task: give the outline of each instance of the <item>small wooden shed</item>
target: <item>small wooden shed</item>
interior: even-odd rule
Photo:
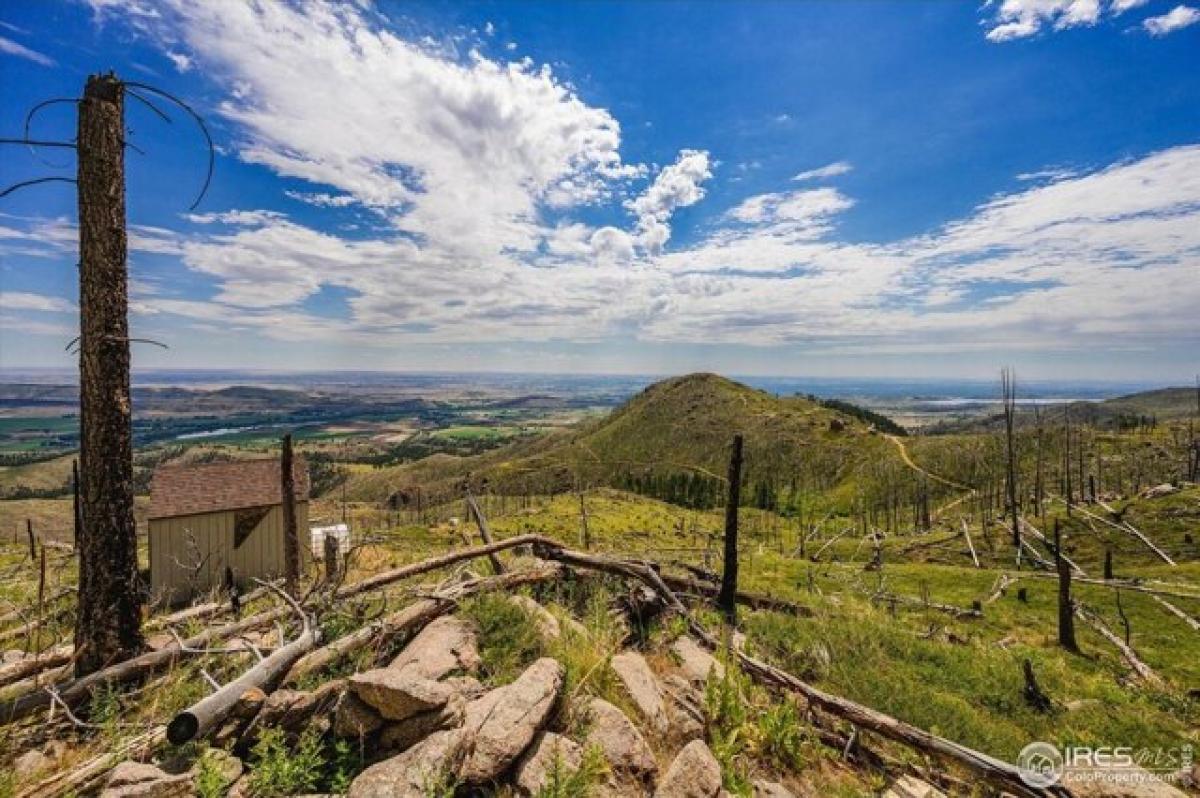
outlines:
[[[242,588],[253,579],[271,579],[284,574],[281,468],[278,458],[160,467],[155,471],[151,487],[148,541],[152,595],[176,604],[224,583],[227,568],[231,569],[235,582]],[[311,558],[308,543],[308,503],[310,483],[306,461],[298,455],[293,464],[296,503],[296,522],[303,569]]]

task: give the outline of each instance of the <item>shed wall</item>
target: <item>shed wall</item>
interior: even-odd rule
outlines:
[[[176,603],[192,598],[195,592],[205,592],[222,584],[226,567],[232,567],[238,585],[245,588],[254,578],[265,579],[281,576],[284,569],[282,507],[275,504],[240,546],[234,549],[235,510],[195,515],[150,520],[148,538],[152,595],[166,597],[169,602]],[[310,561],[307,502],[296,502],[296,518],[303,570]],[[194,564],[199,561],[204,563],[193,576]]]

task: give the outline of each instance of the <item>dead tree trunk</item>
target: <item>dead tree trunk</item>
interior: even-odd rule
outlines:
[[[73,517],[73,530],[72,543],[73,547],[78,548],[81,531],[83,526],[82,509],[79,488],[80,483],[79,479],[78,460],[74,460],[72,464]]]
[[[1020,561],[1020,529],[1018,520],[1017,487],[1017,467],[1015,437],[1015,381],[1013,371],[1005,367],[1002,372],[1002,386],[1007,455],[1006,482],[1008,506],[1012,528],[1013,545],[1016,550],[1018,562]]]
[[[31,519],[27,517],[27,537],[29,556],[31,563],[36,563],[37,557],[36,540]]]
[[[737,434],[733,439],[728,474],[728,494],[726,506],[724,540],[724,558],[721,589],[717,601],[718,606],[724,613],[729,623],[733,624],[736,620],[736,600],[738,569],[738,521],[743,445],[743,435]]]
[[[323,544],[324,552],[325,576],[327,584],[333,585],[337,580],[339,572],[339,544],[336,536],[331,534],[327,534],[324,539]]]
[[[584,493],[580,488],[579,497],[581,521],[582,541],[583,550],[590,550],[591,546],[591,540],[588,522],[588,517]]]
[[[481,538],[486,546],[491,546],[493,541],[488,523],[477,502],[468,487],[466,493],[466,500],[468,511],[478,527]],[[488,558],[493,570],[494,574],[499,575],[505,573],[505,569],[499,558],[493,553],[489,553]]]
[[[1074,630],[1074,607],[1072,602],[1070,590],[1071,576],[1071,568],[1062,552],[1060,525],[1056,518],[1054,530],[1054,544],[1055,564],[1058,576],[1058,633],[1060,646],[1073,653],[1079,652]]]
[[[113,74],[89,77],[78,110],[78,188],[80,303],[80,452],[82,529],[79,542],[79,595],[75,634],[76,674],[82,676],[137,654],[144,646],[140,625],[142,602],[138,570],[136,531],[133,510],[130,373],[130,354],[127,311],[127,248],[125,216],[123,85]]]
[[[295,504],[295,487],[292,437],[290,433],[285,435],[282,440],[281,463],[281,486],[285,581],[285,591],[294,598],[298,595],[300,564],[299,548]]]

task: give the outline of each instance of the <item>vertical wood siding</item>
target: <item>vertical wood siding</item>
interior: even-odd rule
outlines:
[[[236,511],[231,510],[190,516],[150,520],[148,536],[152,593],[154,597],[164,596],[172,604],[191,599],[198,592],[205,592],[222,584],[226,566],[232,567],[238,585],[245,587],[253,578],[268,579],[281,575],[283,569],[282,507],[275,504],[238,549],[233,547]],[[297,502],[296,512],[301,548],[302,570],[312,561],[308,538],[308,502]],[[195,564],[201,560],[203,565],[194,571]]]

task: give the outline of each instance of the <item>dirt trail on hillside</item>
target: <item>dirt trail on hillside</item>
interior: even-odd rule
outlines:
[[[916,463],[911,457],[904,442],[900,437],[890,434],[883,435],[896,446],[902,459],[907,466],[930,479],[953,488],[966,491],[963,495],[936,509],[933,513],[934,517],[972,497],[975,495],[975,489],[971,487],[940,476],[925,469]]]

